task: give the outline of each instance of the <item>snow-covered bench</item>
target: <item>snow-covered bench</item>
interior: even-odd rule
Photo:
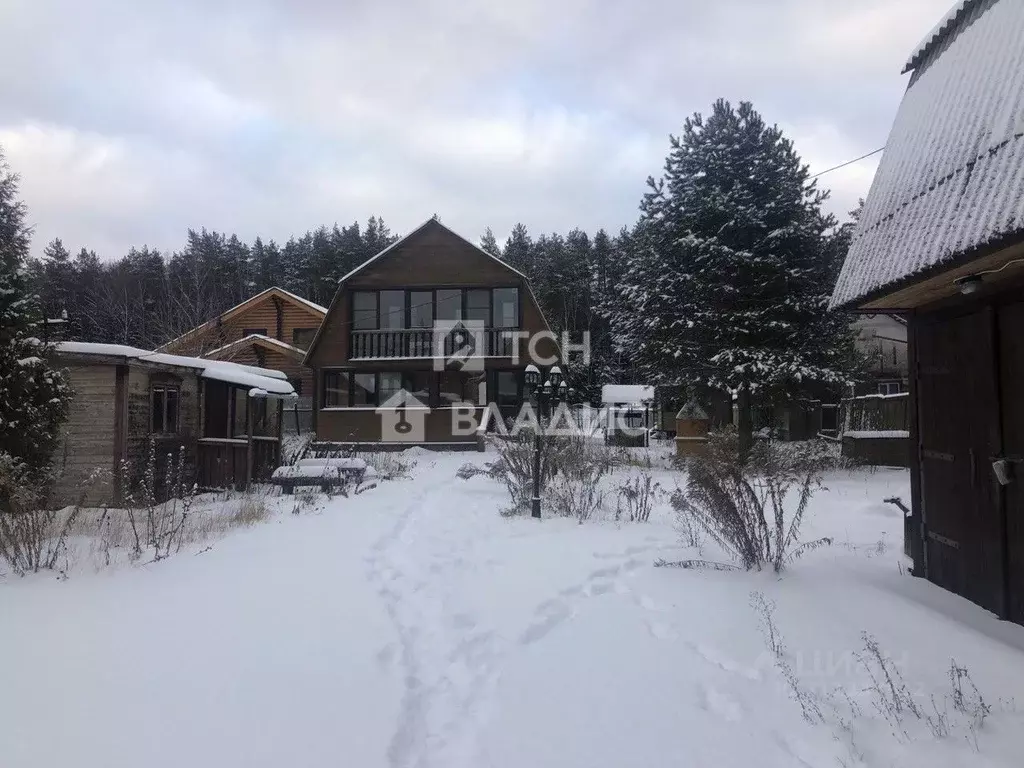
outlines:
[[[295,465],[278,467],[273,473],[270,480],[272,484],[280,486],[283,494],[291,494],[296,486],[320,486],[324,492],[329,492],[333,487],[354,482],[359,483],[374,471],[360,458],[331,458],[315,459],[301,459]]]

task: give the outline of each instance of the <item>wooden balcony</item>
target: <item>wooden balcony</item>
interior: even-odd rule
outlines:
[[[435,329],[416,329],[359,330],[350,332],[350,360],[400,359],[428,359],[436,357],[448,358],[455,354],[461,345],[452,335],[440,337]],[[488,357],[514,357],[517,329],[501,329],[489,328],[482,331],[482,337],[483,349],[474,349],[474,355]]]

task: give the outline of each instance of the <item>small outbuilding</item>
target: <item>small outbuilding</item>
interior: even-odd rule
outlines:
[[[155,485],[162,488],[172,469],[180,467],[188,482],[204,488],[240,487],[268,478],[281,459],[282,404],[295,398],[295,390],[283,372],[228,362],[153,352],[122,345],[62,341],[55,346],[54,364],[65,370],[74,393],[55,460],[60,471],[54,499],[59,502],[73,501],[89,486],[89,501],[118,501],[130,486],[138,482],[148,463],[151,443],[155,457]],[[90,486],[87,479],[98,469],[110,475],[113,484]]]
[[[908,320],[909,418],[912,512],[908,535],[915,573],[1007,619],[1024,624],[1024,197],[1024,69],[1021,65],[1021,42],[1024,38],[1024,4],[1018,0],[961,0],[912,53],[904,69],[910,80],[832,297],[832,308],[865,313],[899,314]]]

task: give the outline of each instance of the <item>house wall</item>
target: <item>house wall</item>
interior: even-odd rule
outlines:
[[[911,403],[917,408],[911,419],[911,469],[913,481],[912,549],[916,574],[967,598],[1005,618],[1024,624],[1024,408],[1019,394],[1024,388],[1024,306],[1020,284],[1011,289],[992,290],[981,296],[955,298],[916,312],[911,318]],[[1010,459],[1011,483],[1001,486],[993,469],[993,461],[1004,456]]]
[[[113,492],[112,472],[114,468],[115,442],[115,413],[116,365],[71,364],[66,367],[67,377],[74,394],[68,410],[68,418],[61,429],[61,438],[54,456],[54,462],[58,475],[53,494],[53,501],[58,504],[74,503],[84,496],[84,502],[91,503],[112,500]],[[86,482],[96,470],[105,471],[106,479],[91,484]]]
[[[349,409],[320,409],[317,439],[322,441],[339,442],[395,442],[394,435],[383,435],[383,425],[389,414],[378,414],[373,408]],[[439,408],[428,410],[408,410],[405,415],[411,423],[418,424],[418,419],[423,418],[424,440],[415,442],[456,443],[476,443],[476,434],[456,436],[452,434],[452,409]],[[482,417],[483,409],[476,409],[477,421]]]

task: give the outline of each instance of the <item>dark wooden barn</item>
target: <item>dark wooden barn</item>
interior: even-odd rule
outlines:
[[[912,55],[905,68],[911,78],[832,299],[833,308],[867,312],[898,312],[908,319],[912,504],[911,548],[915,573],[1010,620],[1024,624],[1024,68],[1019,57],[1024,33],[1024,4],[1013,0],[964,0],[949,13]]]

